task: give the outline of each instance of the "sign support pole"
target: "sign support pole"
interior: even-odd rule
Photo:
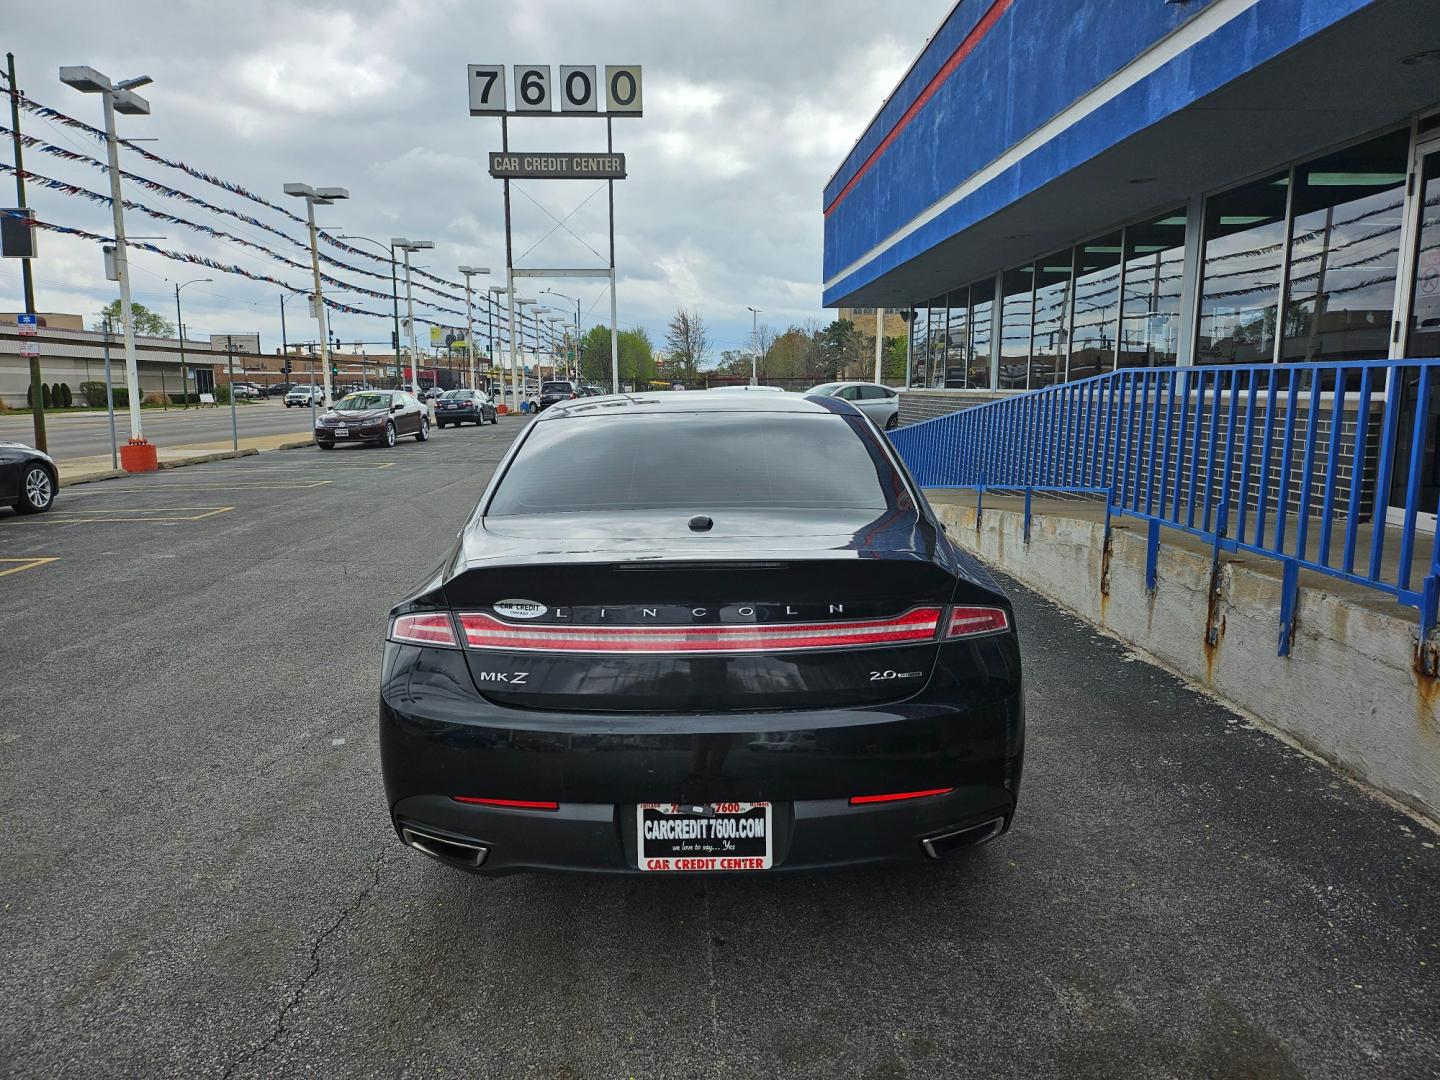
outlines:
[[[507,378],[507,391],[510,407],[518,413],[519,403],[515,388],[516,332],[514,271],[513,262],[513,243],[511,233],[511,214],[510,181],[507,177],[503,182],[503,191],[506,243],[506,252],[509,354],[506,372]],[[508,153],[508,117],[501,116],[502,150]]]
[[[619,394],[617,310],[615,262],[614,201],[614,180],[607,180],[609,211],[609,255],[611,318],[611,357],[612,393]],[[606,119],[607,131],[607,152],[613,154],[613,119],[607,115]]]

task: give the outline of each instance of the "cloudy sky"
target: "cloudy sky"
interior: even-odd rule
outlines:
[[[117,79],[148,73],[151,117],[119,117],[121,136],[155,138],[146,148],[234,181],[301,214],[304,205],[281,194],[285,181],[347,187],[351,200],[318,212],[321,227],[380,238],[400,235],[437,241],[416,263],[454,280],[457,264],[490,266],[502,284],[505,260],[501,186],[484,171],[487,151],[499,149],[499,120],[467,116],[466,63],[643,64],[645,117],[615,121],[616,149],[626,152],[630,178],[615,185],[620,324],[647,326],[658,343],[677,304],[697,309],[711,326],[715,351],[745,346],[753,304],[772,325],[820,317],[821,187],[950,4],[945,0],[906,0],[904,20],[866,0],[793,3],[528,0],[522,4],[467,0],[351,0],[337,3],[128,0],[124,4],[56,0],[14,6],[3,21],[5,48],[16,52],[21,86],[38,101],[100,127],[100,101],[58,83],[60,64],[87,64]],[[185,289],[188,334],[260,332],[267,352],[279,345],[279,289],[141,253],[132,254],[134,298],[173,317],[173,283],[207,275],[217,280]],[[515,183],[516,266],[601,266],[606,248],[605,194],[589,181]],[[45,232],[36,271],[39,310],[93,313],[114,296],[95,243]],[[303,286],[306,276],[251,250],[129,213],[127,231]],[[546,118],[512,123],[512,150],[604,150],[603,122]],[[300,238],[304,232],[273,211],[122,151],[122,168],[250,215]],[[111,231],[108,208],[32,186],[29,201],[42,219],[103,234]],[[305,254],[258,229],[126,184],[126,197],[305,258]],[[108,192],[104,173],[31,150],[27,170]],[[99,155],[99,145],[83,133],[25,114],[24,132],[69,150]],[[373,318],[335,314],[331,324],[343,341],[389,342],[389,324]],[[586,326],[609,320],[604,287],[573,281],[545,283],[581,299]],[[12,261],[0,269],[0,308],[21,310],[20,274]],[[287,306],[290,340],[314,339],[301,303]],[[0,175],[0,203],[11,204],[13,179]],[[348,295],[353,305],[384,311],[384,301]]]

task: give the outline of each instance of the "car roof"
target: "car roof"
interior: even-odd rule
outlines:
[[[655,392],[601,396],[562,402],[539,414],[535,422],[584,416],[614,415],[619,412],[668,414],[691,413],[774,413],[862,415],[856,407],[839,399],[788,393],[772,394],[707,394],[685,392],[661,391]]]

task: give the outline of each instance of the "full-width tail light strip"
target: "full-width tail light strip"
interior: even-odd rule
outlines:
[[[676,654],[805,651],[914,644],[936,641],[938,628],[944,623],[946,640],[998,633],[1009,630],[1008,614],[1001,608],[960,606],[949,609],[948,621],[940,607],[916,607],[894,618],[788,624],[631,627],[627,626],[529,625],[506,622],[484,612],[458,615],[464,645],[478,650],[634,654]],[[456,648],[461,645],[449,612],[428,612],[397,616],[391,624],[390,640],[423,646]]]
[[[516,625],[482,613],[459,615],[465,644],[473,649],[592,653],[731,653],[797,651],[934,642],[944,609],[938,607],[920,607],[893,618],[793,624],[667,626],[646,627],[624,626],[604,627],[594,626]]]

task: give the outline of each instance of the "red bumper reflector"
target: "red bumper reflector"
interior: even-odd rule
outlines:
[[[972,636],[1006,631],[1009,627],[1007,613],[1001,608],[957,606],[952,608],[946,638],[952,638]]]
[[[553,811],[558,809],[559,803],[552,801],[514,800],[506,799],[452,796],[452,800],[466,804],[515,809],[546,810]]]
[[[485,613],[458,615],[466,645],[473,649],[595,653],[729,653],[795,651],[935,642],[943,611],[940,607],[919,607],[892,618],[815,623],[743,625],[632,626],[522,625],[503,621]]]
[[[901,801],[947,794],[954,791],[953,787],[905,792],[851,797],[849,801],[851,806]]]
[[[390,634],[391,640],[421,645],[455,647],[459,645],[449,612],[409,614],[396,617],[392,623]]]

